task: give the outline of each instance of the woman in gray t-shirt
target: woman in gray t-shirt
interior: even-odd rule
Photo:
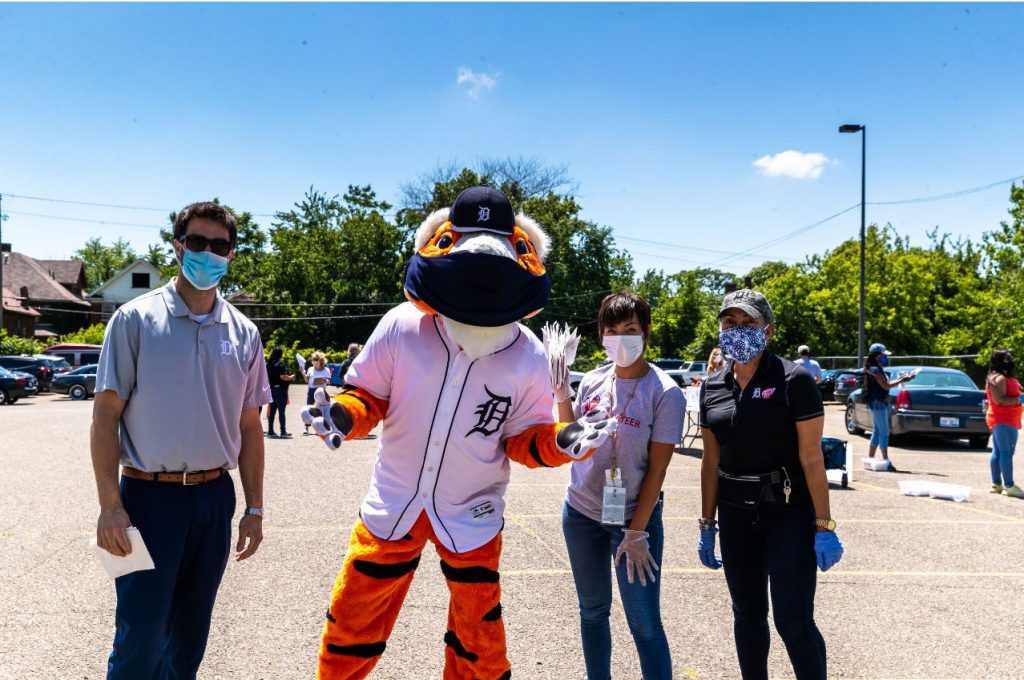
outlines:
[[[557,394],[560,421],[571,423],[600,403],[618,418],[617,433],[585,460],[574,462],[562,518],[563,529],[580,606],[583,649],[587,675],[591,680],[610,679],[611,642],[610,623],[612,557],[625,614],[639,654],[643,676],[649,680],[669,680],[672,676],[670,651],[660,616],[660,590],[655,575],[662,558],[664,540],[661,489],[675,446],[680,439],[685,409],[685,396],[671,378],[643,358],[650,330],[651,308],[641,297],[630,293],[615,293],[603,299],[598,318],[598,330],[611,362],[586,373],[581,382],[575,403]]]

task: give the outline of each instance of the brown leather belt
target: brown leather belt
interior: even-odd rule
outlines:
[[[127,477],[140,480],[190,485],[199,484],[216,480],[224,473],[223,469],[188,472],[146,472],[130,467],[122,467],[122,474]]]

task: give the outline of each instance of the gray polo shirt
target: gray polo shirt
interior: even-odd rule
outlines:
[[[120,307],[108,323],[96,377],[96,391],[113,390],[127,403],[120,422],[120,464],[149,472],[236,468],[241,446],[240,416],[243,409],[256,408],[271,401],[261,340],[255,325],[218,294],[213,310],[201,323],[196,320],[174,287],[174,278],[165,286],[138,297]]]

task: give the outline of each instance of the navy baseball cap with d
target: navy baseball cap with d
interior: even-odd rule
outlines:
[[[515,221],[515,214],[509,199],[500,191],[486,186],[476,186],[462,191],[456,199],[449,215],[453,230],[463,233],[481,231],[487,231],[509,236],[514,233]]]

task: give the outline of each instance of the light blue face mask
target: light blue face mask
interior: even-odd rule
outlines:
[[[193,286],[200,290],[207,290],[215,287],[227,272],[229,260],[210,251],[194,252],[186,248],[183,253],[182,262],[182,273]]]

